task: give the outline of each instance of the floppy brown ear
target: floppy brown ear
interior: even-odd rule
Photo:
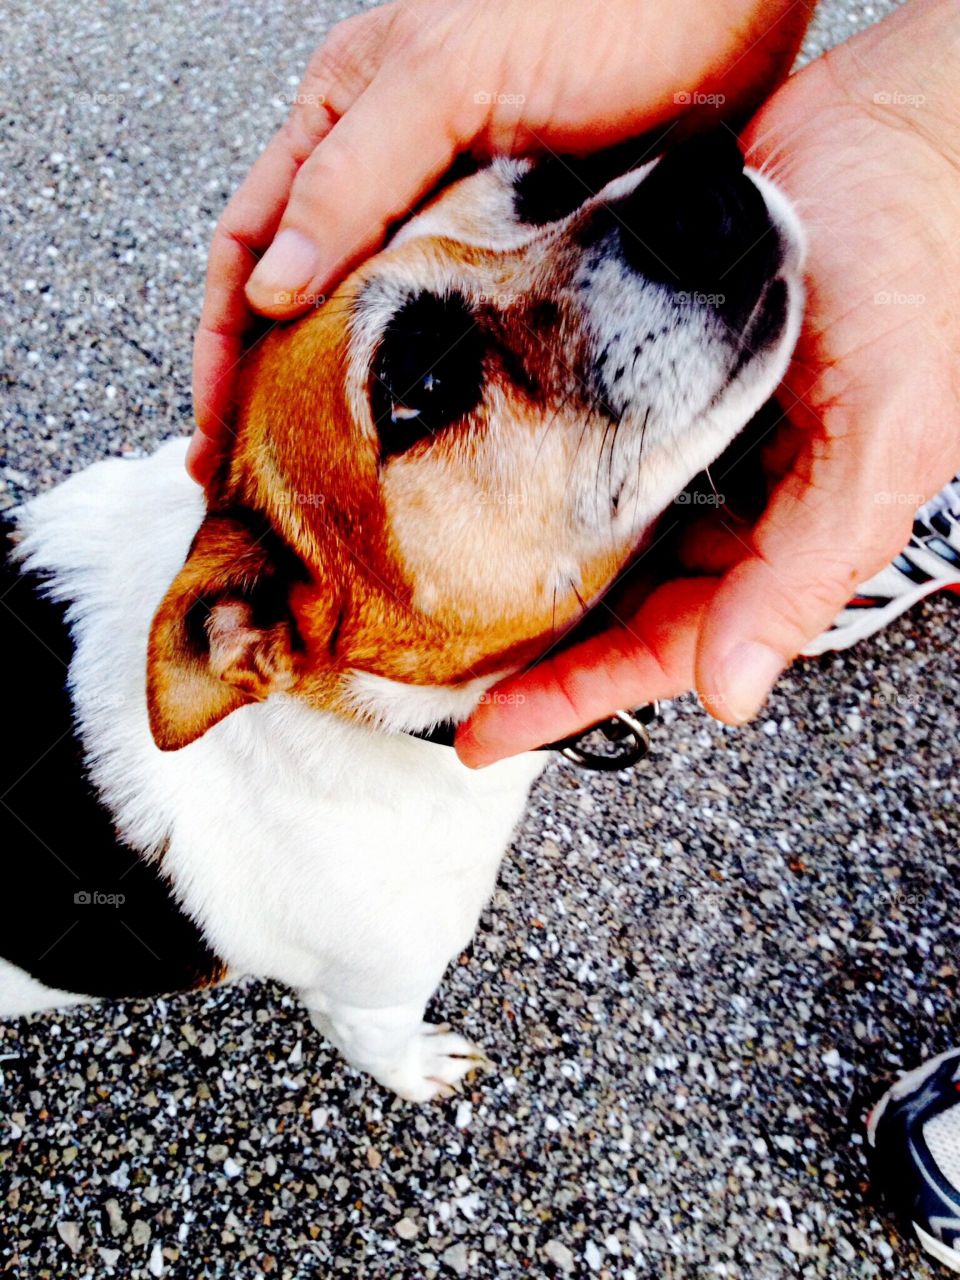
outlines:
[[[266,524],[251,512],[239,509],[207,514],[192,544],[185,563],[156,611],[150,630],[147,665],[147,693],[150,728],[159,749],[172,750],[188,745],[239,706],[291,687],[296,681],[295,663],[299,640],[288,604],[292,583],[306,576],[302,565]]]

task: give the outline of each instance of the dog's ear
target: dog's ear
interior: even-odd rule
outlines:
[[[156,611],[150,631],[147,666],[147,696],[151,732],[160,750],[175,750],[194,741],[225,716],[245,704],[293,686],[299,638],[289,605],[290,587],[307,576],[302,564],[269,527],[246,509],[207,514],[194,540],[184,565]]]

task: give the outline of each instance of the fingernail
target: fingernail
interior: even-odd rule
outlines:
[[[785,667],[784,659],[779,653],[765,645],[755,642],[745,642],[734,647],[723,664],[720,679],[720,690],[717,696],[728,716],[741,723],[753,718],[765,702],[775,682]]]
[[[300,305],[306,306],[312,300],[306,291],[318,274],[320,263],[318,251],[314,243],[303,234],[292,228],[286,228],[278,234],[248,280],[247,295],[253,305],[262,310]]]

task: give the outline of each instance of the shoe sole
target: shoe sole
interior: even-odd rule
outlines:
[[[925,1252],[939,1262],[955,1272],[960,1273],[960,1252],[948,1246],[931,1236],[917,1224],[913,1223],[913,1227],[919,1243]]]
[[[940,591],[946,591],[960,595],[960,584],[952,579],[940,580],[935,579],[916,587],[911,591],[897,597],[881,610],[865,609],[862,622],[848,624],[837,632],[828,631],[823,633],[802,650],[802,657],[817,657],[829,652],[840,652],[881,630],[896,618],[926,597]]]
[[[885,1093],[870,1112],[867,1125],[867,1140],[872,1149],[876,1147],[876,1133],[881,1119],[890,1103],[916,1091],[939,1067],[946,1060],[957,1057],[957,1049],[950,1049],[901,1076]],[[955,1272],[960,1273],[960,1252],[932,1236],[916,1222],[911,1223],[920,1245],[927,1254]]]

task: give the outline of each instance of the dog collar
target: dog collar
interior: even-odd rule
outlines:
[[[659,707],[656,702],[633,711],[618,710],[610,717],[566,738],[549,743],[537,749],[542,752],[556,751],[580,768],[594,771],[613,772],[631,767],[648,754],[652,743],[647,726],[658,716]],[[428,731],[409,733],[422,741],[453,748],[457,724],[446,720]],[[608,749],[598,749],[589,745],[587,740],[596,734],[602,735]]]

